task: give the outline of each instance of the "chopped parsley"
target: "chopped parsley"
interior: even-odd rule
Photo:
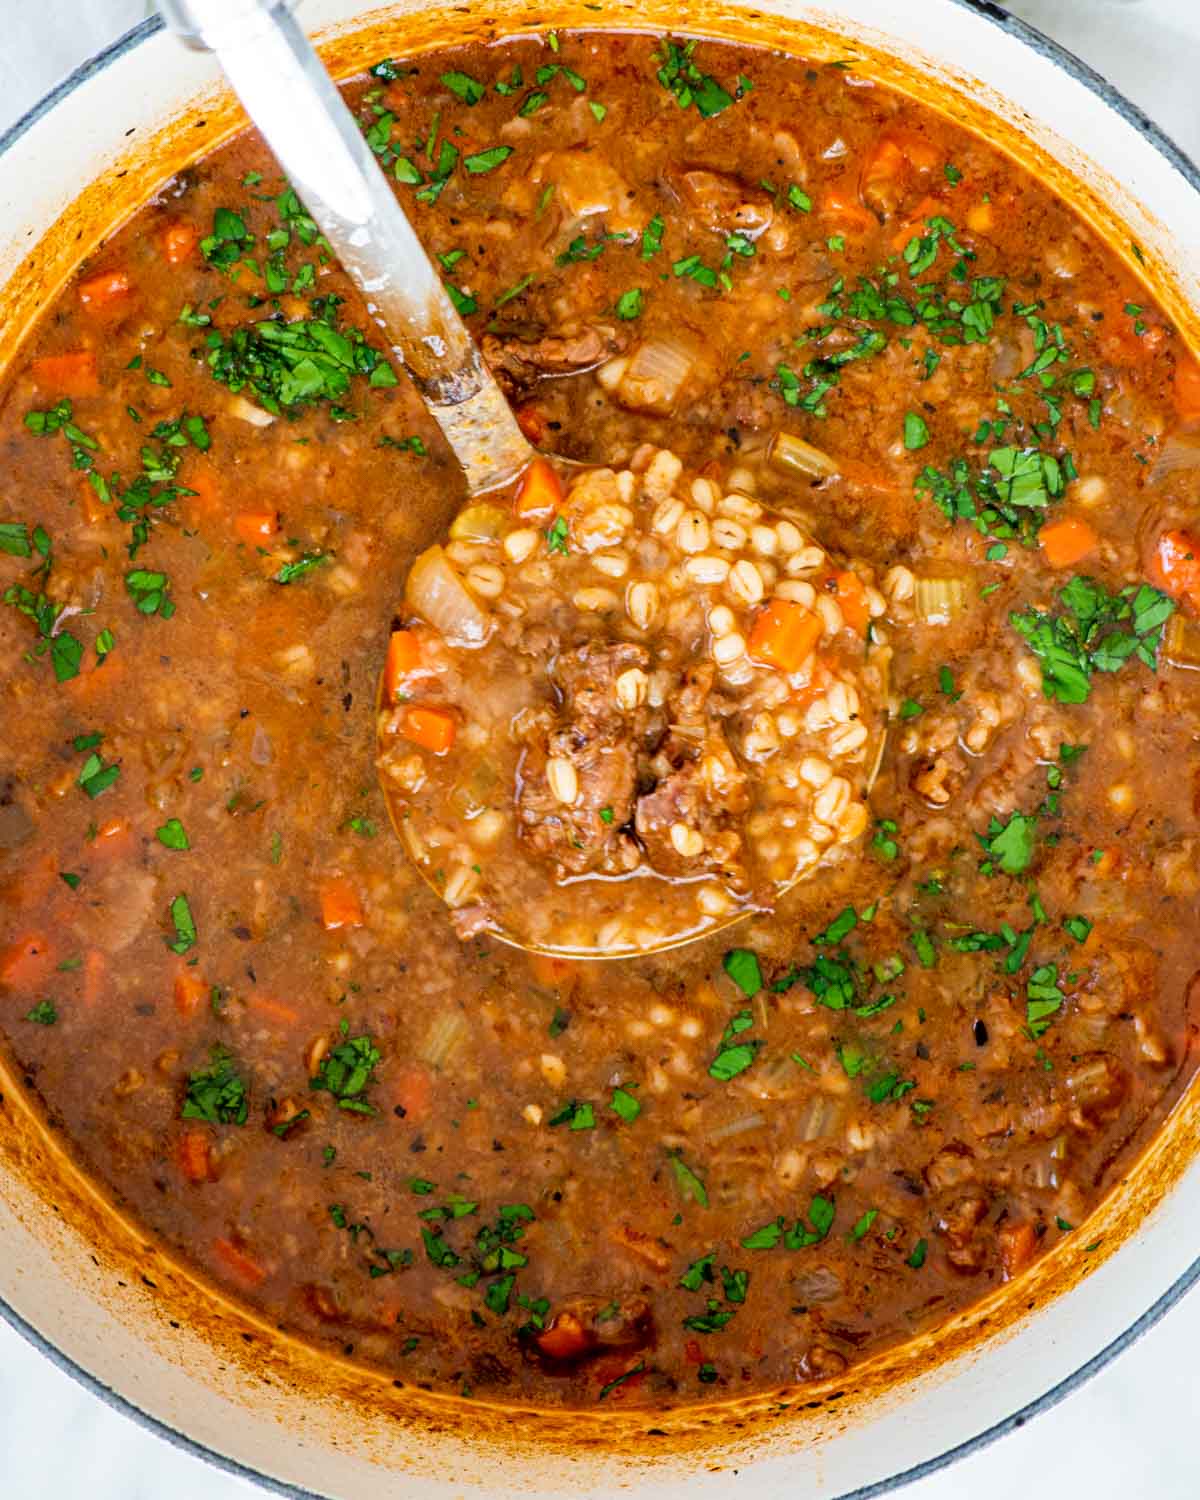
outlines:
[[[657,71],[658,81],[673,97],[680,108],[685,110],[694,106],[701,117],[708,119],[734,104],[734,97],[711,76],[703,73],[693,59],[698,41],[692,40],[682,45],[665,38],[655,59],[660,65]]]
[[[725,972],[749,999],[762,990],[763,982],[760,965],[756,954],[749,949],[734,949],[725,954],[722,963]]]
[[[449,90],[470,107],[479,103],[486,94],[486,86],[464,72],[452,71],[440,75],[440,80]]]
[[[329,1092],[342,1110],[372,1116],[378,1111],[365,1098],[366,1089],[374,1082],[374,1070],[381,1060],[381,1054],[368,1034],[349,1039],[344,1033],[349,1028],[343,1020],[343,1039],[321,1059],[316,1076],[309,1078],[310,1090]]]
[[[290,584],[331,560],[331,554],[323,552],[305,553],[296,561],[283,564],[273,576],[273,581],[282,585]]]
[[[248,1111],[247,1089],[244,1082],[237,1072],[230,1053],[223,1047],[216,1045],[211,1048],[209,1067],[190,1073],[188,1080],[186,1094],[181,1110],[181,1118],[202,1120],[214,1124],[245,1124]]]
[[[513,148],[505,145],[501,145],[464,157],[463,164],[468,174],[479,175],[489,173],[504,163],[512,153]]]
[[[685,1201],[691,1200],[706,1208],[709,1206],[708,1194],[704,1183],[684,1161],[679,1153],[670,1153],[670,1160],[680,1194]]]
[[[644,294],[642,289],[635,287],[622,293],[616,303],[616,311],[619,318],[626,321],[630,321],[640,316],[643,310],[644,302]]]
[[[994,814],[989,821],[986,835],[977,835],[981,844],[999,869],[1008,875],[1019,875],[1027,869],[1032,861],[1036,845],[1036,817],[1015,811],[1004,824]],[[985,862],[985,873],[990,873],[989,862]]]
[[[1155,671],[1163,627],[1176,608],[1174,601],[1148,584],[1130,585],[1114,595],[1093,579],[1077,575],[1058,593],[1062,610],[1054,614],[1037,608],[1009,614],[1010,623],[1026,641],[1042,668],[1044,696],[1070,705],[1086,702],[1094,672],[1114,673],[1134,656]]]
[[[181,955],[193,947],[197,939],[197,931],[188,899],[185,894],[178,894],[170,904],[169,913],[175,933],[175,940],[167,939],[168,946],[175,953]]]
[[[709,1075],[718,1081],[726,1082],[739,1075],[751,1066],[763,1041],[755,1039],[736,1040],[755,1023],[750,1011],[742,1011],[731,1019],[722,1038],[721,1046],[709,1067]]]
[[[833,1199],[816,1194],[810,1201],[806,1222],[804,1218],[798,1218],[789,1230],[782,1216],[758,1229],[741,1241],[743,1248],[754,1250],[773,1249],[780,1245],[789,1250],[799,1250],[818,1243],[828,1235],[835,1218],[835,1205]]]
[[[1061,1009],[1065,999],[1059,981],[1057,965],[1043,965],[1034,970],[1027,983],[1026,1026],[1031,1039],[1038,1039],[1047,1031],[1055,1014]]]
[[[625,1086],[618,1086],[613,1090],[610,1102],[610,1108],[621,1119],[627,1123],[632,1123],[639,1117],[642,1107],[640,1102]]]
[[[141,569],[136,569],[124,575],[126,588],[138,612],[150,616],[157,614],[164,619],[168,619],[175,613],[175,605],[168,597],[170,583],[166,573]]]
[[[106,764],[98,752],[93,751],[87,757],[79,773],[77,780],[78,784],[88,797],[94,799],[114,784],[120,776],[120,768],[117,762]]]
[[[573,1131],[589,1130],[595,1128],[596,1123],[594,1107],[590,1102],[571,1100],[560,1108],[547,1122],[550,1128],[566,1125]]]
[[[310,304],[317,317],[292,322],[270,319],[234,329],[226,336],[215,330],[206,335],[207,363],[213,378],[236,394],[246,390],[263,409],[275,415],[297,416],[305,407],[327,402],[334,420],[344,420],[353,415],[338,403],[350,392],[353,379],[363,377],[371,388],[395,387],[397,374],[381,353],[369,345],[358,329],[338,330],[337,324],[338,298],[324,298]]]
[[[190,849],[190,842],[182,822],[177,818],[172,818],[156,830],[156,837],[159,843],[170,850],[185,851]]]

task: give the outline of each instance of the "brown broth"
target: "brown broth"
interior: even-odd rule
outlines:
[[[25,1076],[86,1164],[158,1235],[287,1326],[440,1389],[553,1404],[718,1397],[823,1376],[945,1319],[1068,1234],[1087,1239],[1086,1215],[1144,1145],[1193,1072],[1200,833],[1196,672],[1135,661],[1093,678],[1085,704],[1047,700],[1008,615],[1042,605],[1078,571],[1116,592],[1145,578],[1159,535],[1198,524],[1192,474],[1157,470],[1157,454],[1200,417],[1193,365],[1144,292],[1062,204],[985,143],[855,75],[748,48],[701,42],[695,62],[736,100],[708,118],[677,107],[655,79],[654,40],[596,33],[434,53],[348,89],[367,122],[390,110],[394,148],[425,181],[399,188],[425,242],[476,306],[468,321],[509,379],[526,429],[564,455],[622,462],[646,441],[728,474],[782,426],[844,460],[844,475],[799,491],[823,541],[878,568],[970,582],[970,605],[945,625],[916,619],[900,572],[889,591],[897,722],[860,858],[723,939],[651,960],[573,966],[455,937],[444,909],[401,856],[374,780],[374,689],[404,572],[461,501],[457,472],[410,389],[353,381],[347,393],[266,425],[206,367],[207,341],[272,314],[266,271],[281,184],[261,143],[247,135],[182,175],[92,258],[42,321],[0,405],[3,512],[32,554],[0,556],[0,582],[80,609],[57,624],[84,644],[80,674],[60,683],[27,614],[0,607],[0,1025]],[[913,481],[1008,445],[1071,457],[1076,475],[1046,509],[1087,522],[1096,542],[1078,563],[1054,571],[1040,549],[950,521]],[[952,292],[983,276],[1005,279],[988,336],[951,348],[928,329],[847,309],[860,275],[915,301],[904,247],[942,216],[973,262],[943,240],[924,279]],[[693,382],[669,411],[629,410],[543,339],[576,340],[601,326],[600,358],[668,334],[695,341]],[[339,326],[373,333],[347,280],[291,224],[283,315],[309,319],[312,295],[344,298]],[[220,207],[242,214],[259,268],[231,280],[193,248],[171,265],[164,233],[178,224],[209,235]],[[149,513],[148,538],[131,563],[130,488],[148,444],[154,473],[174,451],[184,494]],[[226,1049],[247,1095],[225,1094],[222,1123],[180,1117],[216,1045]],[[845,365],[813,415],[806,364],[875,330],[886,347]],[[732,1021],[748,1013],[754,1062],[726,1082],[708,1072]],[[363,1087],[329,1069],[331,1050],[364,1037],[380,1057]],[[1058,425],[1032,365],[1058,327],[1071,356],[1054,367]],[[433,202],[428,142],[433,116],[460,156]],[[26,425],[65,395],[88,442]],[[168,574],[173,615],[146,614],[155,584],[126,585],[133,568]],[[749,997],[722,964],[730,951],[754,955],[766,987]],[[998,848],[1023,870],[986,874],[990,819],[1005,828],[1027,816]],[[773,220],[748,255],[727,241],[766,200]],[[78,782],[93,753],[120,775],[93,799]],[[470,106],[438,80],[452,70],[489,84]],[[712,183],[684,184],[689,169],[742,179],[732,204]],[[96,390],[83,367],[35,363],[81,350],[95,354]],[[858,924],[816,948],[811,941],[851,906]],[[513,155],[487,172],[463,164],[502,142]],[[179,448],[156,424],[201,416]],[[908,412],[927,424],[927,446],[904,448]],[[569,214],[593,193],[609,207],[583,224]],[[53,565],[38,576],[35,525],[51,540]],[[636,320],[613,311],[633,286],[645,294]],[[662,248],[647,259],[644,230],[661,216]],[[374,1113],[345,1109],[314,1075]]]

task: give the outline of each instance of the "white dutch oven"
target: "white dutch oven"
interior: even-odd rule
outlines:
[[[943,1464],[1044,1410],[1122,1350],[1200,1279],[1200,1161],[1194,1160],[1200,1092],[1194,1089],[1129,1179],[1116,1187],[1083,1234],[1074,1236],[1027,1276],[935,1334],[874,1361],[841,1385],[807,1388],[694,1414],[643,1409],[555,1416],[435,1398],[301,1347],[227,1300],[153,1245],[79,1173],[13,1081],[0,1075],[0,1311],[49,1356],[101,1395],[167,1437],[284,1493],[344,1497],[456,1496],[475,1489],[559,1495],[619,1486],[653,1496],[723,1494],[736,1477],[758,1497],[876,1495]],[[1200,173],[1141,116],[1082,65],[985,0],[838,0],[674,5],[665,0],[588,7],[559,0],[528,12],[522,0],[450,11],[423,0],[375,11],[354,0],[310,0],[304,18],[327,39],[329,65],[345,75],[386,54],[474,36],[578,24],[697,30],[733,35],[856,64],[999,140],[1070,198],[1126,256],[1133,255],[1191,341],[1200,322]],[[235,129],[239,119],[210,63],[147,23],[85,66],[0,141],[0,359],[12,359],[23,330],[78,257],[182,164]]]

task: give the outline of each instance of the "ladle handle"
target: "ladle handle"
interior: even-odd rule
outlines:
[[[213,51],[245,108],[366,301],[368,311],[407,370],[463,468],[472,494],[510,482],[530,460],[531,450],[357,124],[285,0],[157,0],[165,22],[191,46]]]

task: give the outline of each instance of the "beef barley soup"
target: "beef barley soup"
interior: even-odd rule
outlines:
[[[304,208],[251,134],[186,170],[86,260],[13,360],[0,400],[0,1024],[16,1072],[88,1169],[164,1243],[285,1327],[419,1384],[484,1400],[579,1406],[704,1401],[833,1377],[975,1302],[1057,1246],[1092,1246],[1088,1214],[1135,1160],[1193,1075],[1200,986],[1200,369],[1131,271],[1035,179],[985,143],[851,70],[719,42],[593,33],[551,35],[382,61],[346,93],[543,460],[516,487],[466,505],[453,462]],[[649,941],[677,905],[697,926],[746,908],[741,924],[673,952],[590,963],[514,949],[495,936],[516,911],[561,946],[608,923],[612,948]]]

